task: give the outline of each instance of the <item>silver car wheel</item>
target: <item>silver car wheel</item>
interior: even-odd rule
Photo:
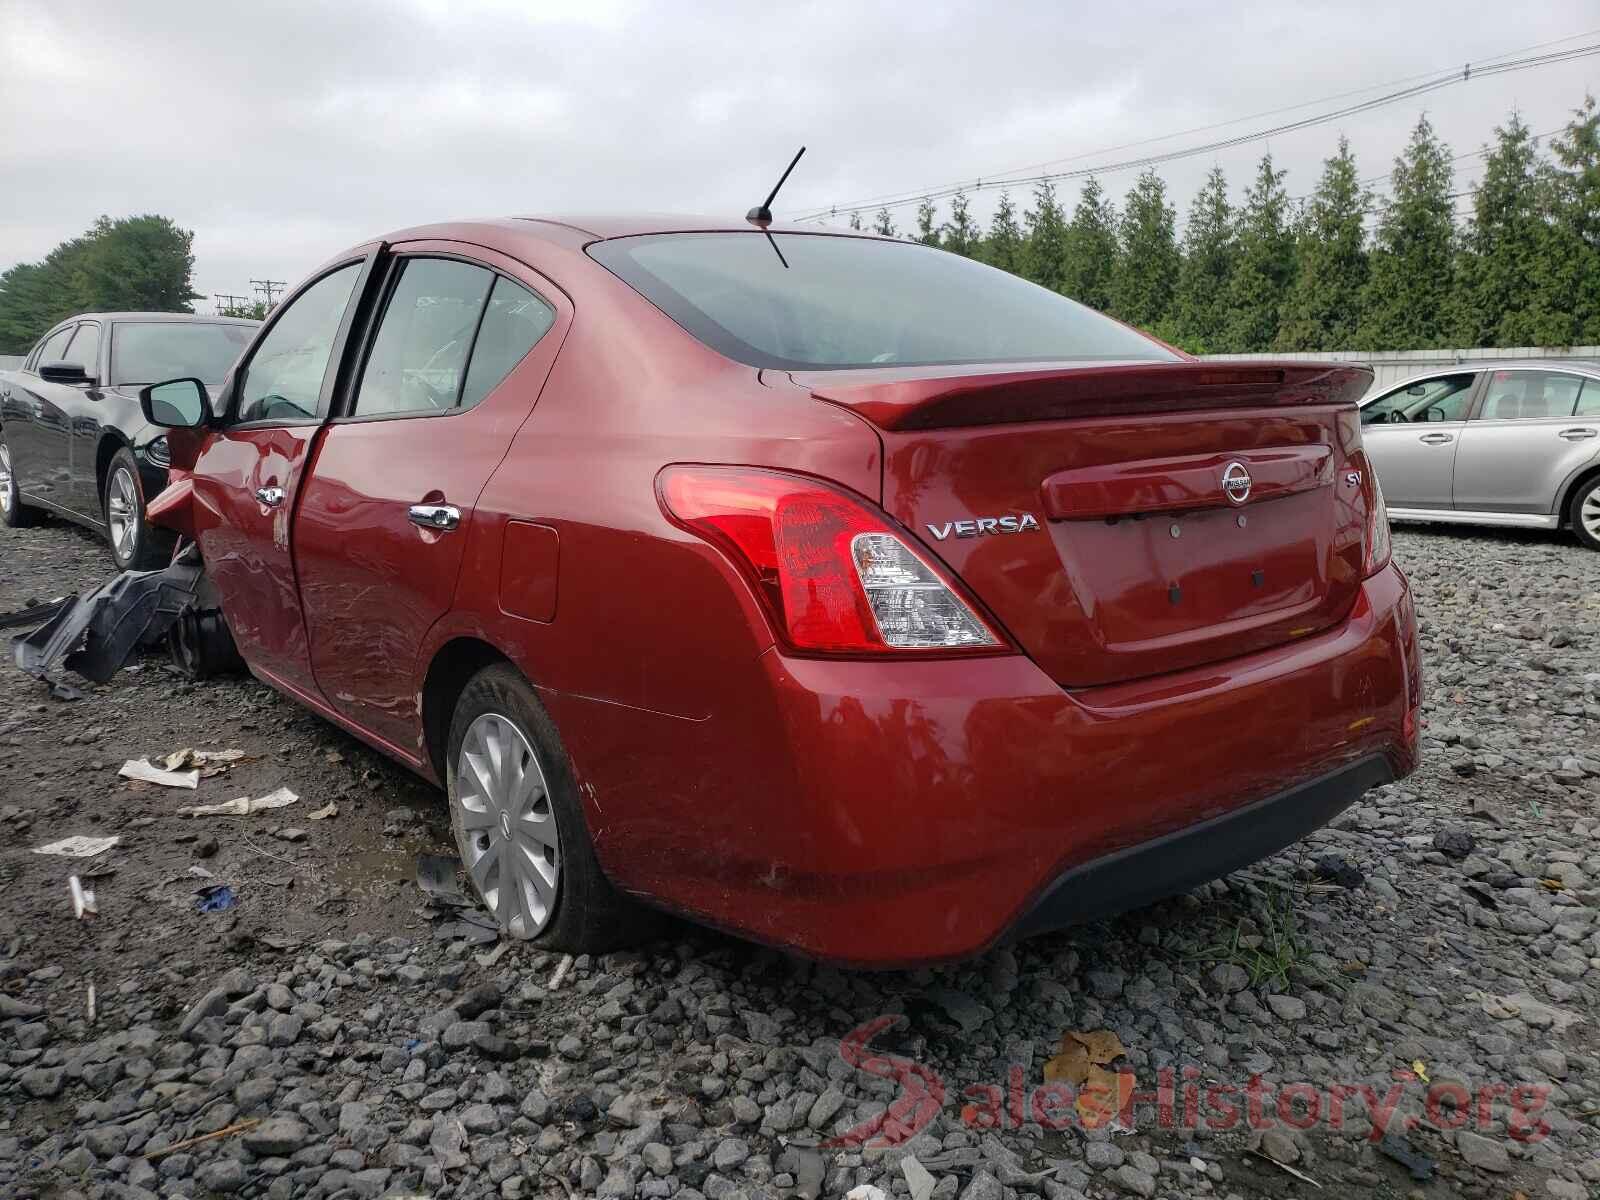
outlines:
[[[455,767],[452,821],[462,862],[482,901],[504,929],[517,938],[537,938],[554,916],[561,863],[556,818],[542,769],[528,739],[510,719],[497,713],[486,713],[473,720],[466,731]]]
[[[15,501],[15,489],[9,448],[0,443],[0,515],[10,515]]]
[[[130,560],[136,547],[140,519],[137,485],[128,469],[120,466],[112,474],[107,486],[107,510],[112,544],[120,560]]]
[[[1589,491],[1580,508],[1579,519],[1590,536],[1596,539],[1600,539],[1600,488],[1596,488]]]

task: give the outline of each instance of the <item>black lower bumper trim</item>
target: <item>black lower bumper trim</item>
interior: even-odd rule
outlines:
[[[1014,926],[1014,935],[1026,936],[1106,917],[1176,895],[1268,856],[1328,822],[1373,787],[1394,781],[1395,775],[1386,757],[1375,755],[1232,811],[1071,868],[1055,880]]]

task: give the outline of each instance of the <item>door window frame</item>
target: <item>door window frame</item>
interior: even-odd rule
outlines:
[[[97,383],[101,382],[99,371],[99,361],[101,356],[102,340],[105,335],[105,328],[101,322],[86,320],[79,322],[67,346],[69,352],[75,347],[84,330],[92,326],[97,330],[95,360],[86,364],[81,363],[90,377]],[[69,362],[74,360],[67,358]]]
[[[237,364],[231,370],[219,399],[218,429],[225,432],[278,428],[317,426],[328,421],[333,399],[346,373],[344,366],[352,332],[370,304],[374,266],[384,248],[383,243],[373,243],[326,265],[303,281],[268,317]],[[358,264],[359,268],[339,327],[333,340],[318,395],[317,413],[313,416],[298,418],[270,417],[247,421],[234,421],[242,385],[261,345],[285,313],[311,288],[333,274]]]
[[[1490,376],[1497,374],[1513,373],[1518,374],[1533,373],[1567,375],[1581,380],[1580,391],[1574,398],[1574,410],[1581,397],[1582,390],[1592,384],[1600,391],[1600,378],[1583,370],[1552,363],[1547,366],[1519,365],[1481,368],[1480,383],[1472,404],[1468,418],[1469,422],[1488,421],[1518,424],[1552,420],[1577,420],[1575,412],[1563,414],[1548,414],[1538,417],[1520,417],[1512,418],[1488,417],[1483,414],[1487,404]]]
[[[480,405],[462,406],[460,400],[477,346],[478,337],[498,279],[503,278],[535,296],[556,315],[550,326],[529,347],[524,359],[560,325],[561,309],[542,289],[506,270],[461,251],[426,248],[391,249],[385,255],[386,262],[354,355],[352,369],[328,420],[330,424],[355,424],[393,420],[449,418],[474,411]],[[462,375],[454,405],[445,409],[358,414],[353,411],[358,396],[360,384],[394,291],[403,275],[404,262],[418,259],[435,259],[459,262],[488,272],[491,278],[462,367]]]
[[[1465,413],[1460,419],[1452,421],[1437,421],[1362,423],[1363,437],[1370,431],[1399,428],[1426,427],[1433,425],[1461,425],[1471,419],[1480,402],[1486,373],[1482,369],[1462,366],[1403,380],[1376,397],[1368,404],[1360,406],[1363,410],[1412,386],[1429,384],[1439,380],[1468,375],[1473,379],[1466,390],[1467,398]],[[1454,396],[1460,393],[1450,393]]]

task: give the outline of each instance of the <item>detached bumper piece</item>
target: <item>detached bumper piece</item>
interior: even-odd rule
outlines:
[[[1012,934],[1027,936],[1100,919],[1184,892],[1267,857],[1327,823],[1373,787],[1392,782],[1396,775],[1385,757],[1376,754],[1295,787],[1196,824],[1073,867],[1059,877],[1018,921]]]
[[[178,618],[195,606],[205,572],[197,550],[192,545],[168,567],[155,571],[123,573],[92,592],[62,603],[57,612],[31,633],[14,638],[13,654],[18,667],[29,675],[55,686],[49,675],[60,665],[95,683],[104,683],[125,665],[136,649],[162,641]]]

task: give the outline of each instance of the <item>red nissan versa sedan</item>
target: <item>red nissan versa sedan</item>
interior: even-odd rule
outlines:
[[[191,380],[146,389],[147,414],[170,433],[174,481],[151,514],[196,541],[222,613],[252,673],[446,788],[463,867],[509,933],[573,950],[618,940],[635,899],[832,961],[893,966],[968,956],[1002,939],[1104,915],[1189,888],[1284,846],[1415,764],[1420,680],[1412,601],[1390,549],[1379,485],[1363,453],[1356,406],[1370,373],[1348,365],[1200,363],[1064,297],[964,258],[897,240],[694,219],[488,220],[411,229],[355,248],[322,267],[278,308],[212,402]]]

